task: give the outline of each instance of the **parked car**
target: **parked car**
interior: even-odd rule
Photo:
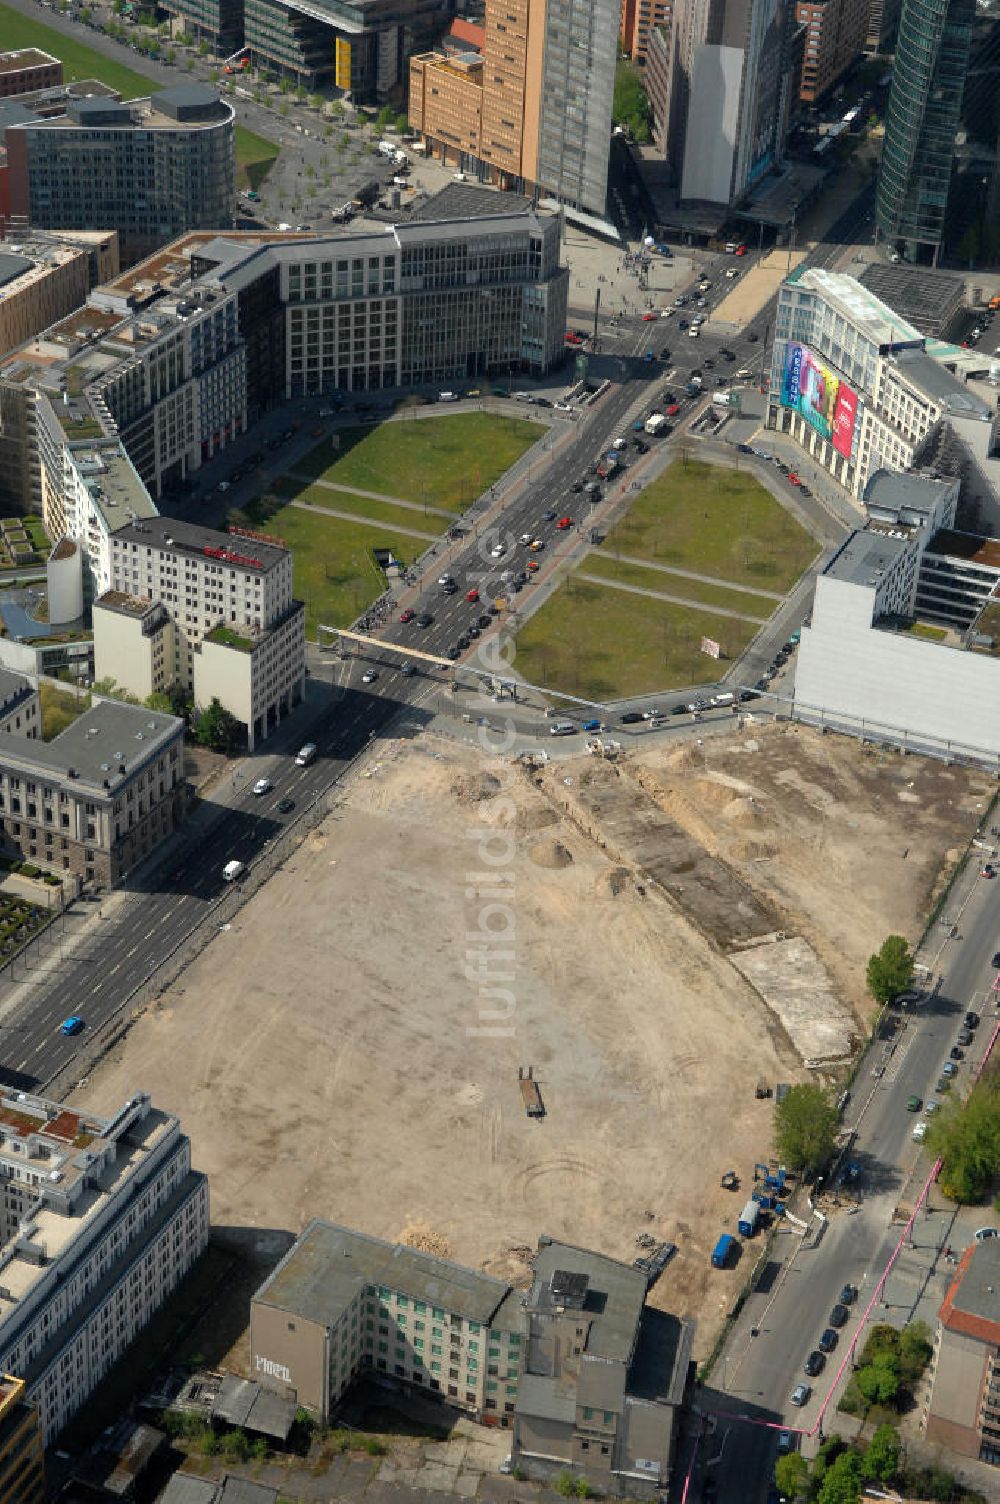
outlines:
[[[833,1327],[827,1327],[822,1333],[818,1341],[818,1348],[823,1354],[828,1354],[834,1350],[838,1344],[839,1336],[838,1332]]]
[[[839,1329],[846,1325],[850,1314],[847,1306],[838,1302],[833,1306],[828,1319],[828,1324],[832,1327]]]
[[[806,1405],[811,1395],[811,1387],[808,1383],[800,1382],[793,1390],[790,1397],[790,1403],[797,1407],[802,1407]]]
[[[641,723],[643,719],[642,713],[635,711],[629,711],[621,715],[621,724],[630,724]]]
[[[401,623],[408,623],[414,619],[416,613],[413,608],[406,608],[400,615],[399,619]]]
[[[366,685],[374,683],[378,677],[377,671],[373,670],[366,670],[362,676],[362,683]]]
[[[910,1095],[906,1101],[906,1110],[913,1113],[918,1112],[922,1104],[922,1099],[917,1095]]]
[[[973,1029],[977,1028],[980,1022],[980,1015],[973,1010],[968,1010],[963,1018],[967,1029]]]
[[[814,1377],[821,1373],[825,1365],[825,1354],[818,1348],[810,1352],[804,1364],[804,1372],[810,1377]]]

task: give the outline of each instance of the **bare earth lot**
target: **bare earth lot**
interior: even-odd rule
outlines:
[[[654,1302],[698,1318],[696,1350],[703,1354],[747,1267],[723,1275],[709,1270],[708,1249],[721,1230],[732,1230],[743,1198],[719,1189],[720,1173],[733,1166],[749,1183],[753,1161],[768,1158],[771,1104],[754,1100],[754,1081],[803,1078],[805,1069],[782,1017],[729,959],[792,938],[828,986],[806,1007],[851,1030],[867,956],[890,930],[916,935],[944,853],[957,856],[989,799],[988,780],[968,771],[862,751],[855,743],[801,728],[751,726],[709,743],[673,740],[613,768],[582,756],[533,774],[471,748],[429,738],[390,746],[373,778],[360,781],[339,809],[91,1077],[82,1100],[105,1109],[141,1087],[183,1118],[198,1165],[210,1174],[215,1223],[296,1230],[317,1214],[393,1239],[406,1231],[464,1261],[518,1279],[541,1231],[631,1260],[640,1230],[676,1240],[681,1250],[654,1291]],[[476,973],[480,952],[500,949],[499,928],[508,927],[513,976],[492,998]],[[517,1068],[531,1064],[539,1081],[547,1117],[529,1122],[519,1099]]]

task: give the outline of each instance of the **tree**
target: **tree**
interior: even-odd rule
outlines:
[[[775,1480],[779,1493],[790,1499],[794,1499],[806,1493],[809,1472],[807,1463],[799,1452],[793,1451],[777,1458],[775,1469]]]
[[[931,1359],[933,1352],[930,1329],[925,1322],[918,1320],[912,1322],[900,1332],[898,1343],[898,1355],[901,1381],[908,1387],[913,1387],[919,1380]]]
[[[828,1468],[816,1496],[817,1504],[857,1504],[861,1497],[862,1481],[861,1460],[857,1453],[848,1450],[842,1452]]]
[[[173,47],[168,47],[164,55],[167,63],[172,64],[176,62],[177,53]]]
[[[891,1424],[884,1424],[877,1427],[866,1450],[862,1464],[862,1471],[865,1479],[889,1484],[897,1474],[901,1447],[899,1435]]]
[[[834,1148],[838,1122],[838,1114],[826,1091],[818,1086],[807,1083],[793,1086],[775,1109],[775,1133],[777,1152],[782,1162],[795,1169],[815,1170],[828,1159]]]
[[[877,1003],[884,1005],[891,1002],[912,985],[914,974],[914,960],[904,936],[890,935],[884,941],[879,951],[870,957],[866,973],[867,986],[870,994]]]
[[[927,1140],[929,1149],[943,1160],[939,1183],[947,1196],[961,1204],[971,1204],[982,1200],[987,1194],[1000,1166],[1000,1069],[992,1068],[976,1085],[964,1103],[951,1100],[938,1117],[932,1120]]]
[[[869,1404],[890,1404],[897,1396],[900,1385],[900,1380],[898,1360],[891,1355],[881,1355],[873,1362],[859,1368],[855,1376],[855,1382],[864,1400]]]
[[[198,744],[219,751],[228,753],[233,750],[241,734],[240,724],[230,712],[224,708],[217,697],[213,697],[208,707],[199,713],[195,735]]]
[[[638,144],[647,144],[651,138],[650,122],[651,114],[648,97],[637,70],[629,61],[621,59],[616,68],[613,104],[613,123],[624,126]]]
[[[405,112],[398,114],[395,118],[395,128],[401,135],[409,132],[409,125],[408,118]]]

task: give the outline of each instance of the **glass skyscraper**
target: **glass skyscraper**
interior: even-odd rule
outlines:
[[[937,262],[943,237],[976,0],[903,0],[878,182],[876,211],[878,234],[899,249],[908,260]]]

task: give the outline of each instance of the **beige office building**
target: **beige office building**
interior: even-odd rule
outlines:
[[[1000,1466],[1000,1296],[1000,1239],[989,1239],[970,1245],[962,1258],[940,1310],[931,1370],[931,1392],[924,1423],[928,1441],[964,1456]]]

